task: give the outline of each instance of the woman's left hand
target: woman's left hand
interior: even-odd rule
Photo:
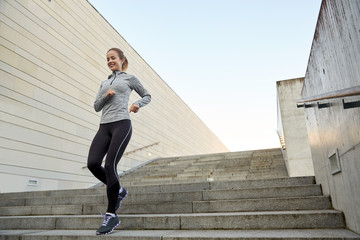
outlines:
[[[136,104],[132,104],[130,108],[129,113],[133,112],[136,113],[139,111],[139,106]]]

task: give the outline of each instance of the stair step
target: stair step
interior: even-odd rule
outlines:
[[[318,197],[290,198],[258,199],[232,200],[205,201],[185,202],[170,202],[148,203],[143,203],[135,204],[124,202],[120,210],[122,214],[152,214],[195,213],[233,212],[260,211],[284,211],[307,210],[313,210],[332,209],[331,203],[329,197]],[[91,214],[98,213],[105,210],[107,205],[84,205],[84,214]]]
[[[125,201],[122,205],[119,211],[122,214],[166,214],[189,213],[193,213],[193,202],[167,202],[151,203],[147,203],[129,204]],[[102,205],[84,205],[83,210],[84,214],[97,214],[105,211],[108,206],[104,204]]]
[[[339,211],[333,210],[313,210],[309,211],[278,211],[256,212],[211,213],[181,214],[150,214],[118,215],[122,222],[118,228],[119,229],[133,230],[137,229],[148,230],[194,230],[199,229],[203,230],[232,229],[243,229],[247,230],[254,229],[298,229],[311,228],[315,229],[330,228],[332,229],[345,227],[345,222],[343,214]],[[16,217],[12,216],[6,217],[0,217],[0,229],[60,229],[79,229],[86,230],[97,229],[102,221],[102,217],[93,215],[73,216],[68,216],[59,215],[55,216],[22,216]]]
[[[174,195],[168,199],[160,199],[157,201],[146,201],[146,194],[143,194],[143,199],[126,199],[123,204],[121,210],[122,214],[149,214],[172,213],[228,212],[259,211],[309,210],[332,209],[330,199],[331,198],[324,196],[291,197],[275,198],[244,199],[228,200],[202,201],[202,193],[191,192],[185,195],[193,194],[193,199]],[[41,201],[33,201],[37,205],[24,206],[0,207],[0,216],[54,215],[55,214],[65,215],[84,214],[98,214],[106,209],[106,202],[103,198],[99,198],[98,202],[84,203],[80,201],[72,201],[73,204],[63,205],[47,205],[41,203],[46,201],[46,198],[41,199]],[[82,196],[91,200],[94,196]],[[63,198],[59,198],[58,203],[62,203]],[[75,198],[72,200],[77,200],[80,198]]]
[[[210,182],[210,188],[211,190],[216,189],[240,189],[244,188],[263,187],[271,187],[288,186],[299,185],[314,184],[315,182],[315,178],[311,176],[309,177],[304,177],[288,178],[290,177],[280,178],[264,179],[256,180],[234,181],[218,181]]]
[[[194,183],[188,183],[189,181],[181,183],[174,183],[174,180],[167,183],[164,180],[152,182],[148,180],[139,180],[135,182],[120,179],[121,184],[130,190],[130,187],[139,189],[146,188],[152,188],[153,190],[170,189],[174,189],[171,191],[176,191],[181,192],[186,191],[190,191],[189,189],[197,190],[204,189],[202,190],[211,189],[224,189],[241,188],[264,187],[287,186],[297,185],[314,184],[316,179],[312,176],[306,177],[293,177],[295,178],[283,177],[263,179],[244,180],[238,181],[217,181],[207,182],[204,180]],[[183,180],[186,181],[186,178]]]
[[[49,197],[56,197],[54,196],[63,197],[67,196],[86,195],[97,195],[106,194],[106,189],[104,188],[88,188],[86,189],[74,189],[66,190],[44,191],[36,191],[22,192],[0,193],[0,202],[6,199],[23,199],[30,198]]]
[[[199,239],[263,239],[359,239],[358,235],[346,230],[345,219],[341,211],[333,210],[330,198],[322,195],[321,186],[315,184],[315,176],[288,178],[285,166],[280,149],[271,149],[236,153],[214,154],[170,158],[149,162],[122,175],[120,179],[121,184],[129,191],[129,195],[123,203],[118,216],[122,222],[108,238],[134,239],[159,239],[164,240]],[[98,183],[97,188],[0,194],[0,239],[35,240],[66,240],[101,239],[95,233],[104,218],[100,215],[106,210],[107,205],[106,188]]]
[[[134,183],[121,181],[121,184],[132,193],[143,193],[166,192],[177,192],[200,191],[204,190],[239,189],[261,188],[278,187],[282,187],[298,185],[309,185],[315,183],[315,179],[312,175],[308,177],[279,178],[260,180],[229,181],[219,181],[209,182],[203,181],[195,183],[168,183],[170,184],[159,183],[139,182],[134,185]],[[80,189],[67,190],[47,191],[20,192],[8,193],[0,193],[0,203],[9,199],[19,205],[24,205],[24,198],[54,197],[56,196],[61,197],[80,195],[102,195],[106,194],[106,189],[103,187],[100,188]],[[0,205],[4,207],[4,204]]]
[[[198,213],[227,212],[234,212],[257,211],[280,211],[303,210],[312,210],[331,209],[332,207],[329,197],[321,196],[316,197],[289,198],[273,198],[253,199],[231,200],[205,201],[197,201],[193,202],[193,211]]]
[[[163,201],[190,201],[213,200],[220,200],[225,199],[229,200],[234,199],[244,199],[284,197],[316,196],[321,196],[322,193],[320,185],[304,185],[302,186],[274,187],[262,188],[237,189],[227,190],[203,190],[184,192],[180,192],[172,191],[162,192],[142,193],[132,192],[133,189],[128,190],[129,194],[125,201],[128,203],[140,203],[145,202],[147,203]]]
[[[360,235],[354,233],[348,230],[342,229],[304,229],[282,230],[196,230],[139,230],[135,231],[131,230],[116,230],[105,238],[110,239],[141,240],[204,240],[206,239],[217,240],[236,239],[241,240],[267,240],[274,239],[281,240],[290,239],[327,240],[352,240],[359,239]],[[23,240],[27,239],[40,240],[50,240],[54,239],[69,240],[79,240],[98,239],[94,230],[0,230],[0,235],[10,240]]]
[[[129,193],[126,199],[126,204],[152,203],[167,202],[181,202],[204,201],[244,199],[269,198],[317,196],[321,196],[321,189],[319,185],[303,185],[305,186],[282,187],[259,188],[245,189],[221,190],[207,190],[203,191],[181,192],[147,193]],[[11,207],[17,206],[17,211],[19,206],[26,206],[23,211],[25,215],[29,215],[25,212],[39,212],[34,209],[31,209],[30,206],[66,205],[73,205],[80,204],[84,205],[93,204],[105,204],[107,200],[103,193],[102,195],[80,195],[60,197],[25,198],[21,199],[5,199],[0,202],[0,215],[9,215]],[[85,211],[88,213],[91,211]]]
[[[213,161],[202,162],[194,161],[179,162],[179,161],[175,162],[161,163],[154,162],[142,167],[138,171],[145,173],[145,172],[160,171],[166,171],[170,169],[173,169],[175,165],[177,169],[181,168],[181,169],[185,168],[186,170],[207,169],[211,168],[212,167],[220,168],[225,167],[223,168],[238,167],[245,167],[245,166],[249,167],[251,163],[251,158],[247,158],[245,159],[229,159]],[[276,163],[281,165],[281,161],[277,161]]]
[[[83,212],[83,206],[80,204],[76,205],[54,205],[32,206],[24,206],[4,207],[0,207],[0,216],[24,216],[45,215],[81,215]]]
[[[275,187],[259,188],[261,187],[253,188],[248,188],[224,190],[207,190],[203,191],[203,200],[216,200],[225,199],[229,200],[234,199],[259,198],[285,197],[289,197],[312,196],[318,196],[322,195],[322,191],[320,185],[311,184],[313,185],[286,186],[284,187]]]

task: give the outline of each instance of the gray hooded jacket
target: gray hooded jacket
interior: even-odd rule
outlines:
[[[128,108],[130,93],[134,90],[142,97],[135,102],[140,108],[148,104],[151,100],[151,96],[135,76],[118,71],[114,71],[109,77],[108,79],[102,82],[94,103],[94,108],[97,113],[102,110],[102,114],[100,124],[108,123],[117,121],[125,119],[130,119]],[[109,97],[105,97],[106,92],[110,88],[115,91],[115,94]]]

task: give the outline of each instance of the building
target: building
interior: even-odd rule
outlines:
[[[314,170],[305,121],[305,115],[303,109],[297,108],[296,101],[301,99],[301,92],[304,82],[304,78],[297,78],[277,82],[277,97],[278,101],[277,105],[278,117],[278,133],[281,141],[282,150],[288,173],[290,177],[305,176],[314,176]]]
[[[316,182],[322,186],[323,194],[331,196],[333,207],[343,212],[345,216],[347,227],[355,232],[360,233],[360,131],[360,26],[360,0],[323,0],[321,6],[302,89],[299,99],[288,97],[289,103],[293,104],[288,119],[296,112],[295,105],[303,111],[305,125],[313,163]],[[297,89],[294,94],[298,95],[300,90],[293,81],[285,91],[290,92]],[[288,140],[285,133],[285,145],[294,144],[300,146],[292,134]],[[282,124],[283,132],[293,132]],[[299,120],[297,126],[303,125]],[[291,123],[288,127],[294,127]],[[289,95],[285,92],[283,96]],[[302,130],[300,135],[304,135]]]
[[[94,8],[87,0],[72,1],[60,0],[38,1],[24,0],[20,1],[2,0],[0,4],[1,19],[0,60],[0,192],[78,188],[89,187],[98,182],[86,168],[87,155],[90,144],[98,128],[100,114],[93,111],[93,103],[101,82],[107,78],[110,73],[106,65],[106,52],[109,48],[117,47],[123,50],[129,61],[128,73],[136,75],[152,96],[152,102],[138,113],[132,116],[133,130],[132,139],[118,167],[120,173],[153,158],[229,151],[226,147],[151,67]],[[134,92],[129,99],[131,103],[139,97]]]
[[[322,185],[324,194],[331,195],[333,207],[344,212],[348,228],[356,232],[360,232],[360,135],[360,30],[360,2],[356,0],[345,1],[341,0],[334,1],[323,1],[321,7],[304,82],[302,93],[305,116],[309,140],[314,166],[316,181]]]

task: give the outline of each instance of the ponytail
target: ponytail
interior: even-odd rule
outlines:
[[[118,48],[112,48],[108,50],[108,52],[111,51],[115,51],[117,52],[120,59],[121,60],[123,60],[122,69],[122,71],[126,72],[125,71],[127,70],[128,66],[128,61],[123,52],[123,51]]]
[[[122,66],[122,71],[126,72],[125,71],[127,70],[128,66],[128,61],[126,57],[124,55],[124,60]]]

